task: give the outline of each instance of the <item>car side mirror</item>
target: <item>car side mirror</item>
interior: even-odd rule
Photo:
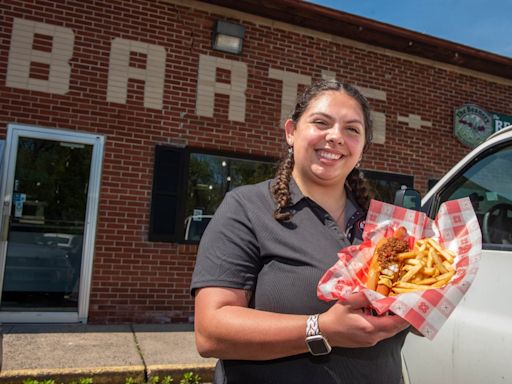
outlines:
[[[400,206],[408,209],[412,209],[420,212],[421,206],[421,196],[419,192],[414,189],[410,189],[405,186],[401,186],[403,187],[395,193],[394,205]]]

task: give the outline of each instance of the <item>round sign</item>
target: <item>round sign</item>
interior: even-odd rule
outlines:
[[[485,110],[475,105],[468,104],[454,110],[454,135],[460,142],[469,147],[474,148],[482,142],[493,133],[492,118]]]

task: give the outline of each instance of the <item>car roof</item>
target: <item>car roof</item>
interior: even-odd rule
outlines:
[[[494,133],[487,138],[486,141],[491,139],[492,138],[505,134],[512,131],[512,125],[510,125]]]

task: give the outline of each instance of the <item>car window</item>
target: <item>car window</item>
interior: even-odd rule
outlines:
[[[479,221],[482,232],[483,247],[494,249],[512,249],[512,146],[510,145],[475,158],[474,162],[451,182],[439,195],[439,204],[445,201],[466,197],[470,198]]]

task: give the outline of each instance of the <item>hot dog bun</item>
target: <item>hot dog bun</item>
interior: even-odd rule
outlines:
[[[375,247],[374,254],[370,263],[368,274],[367,287],[380,293],[386,297],[389,293],[394,281],[398,278],[399,264],[395,256],[399,253],[409,251],[409,245],[407,241],[407,230],[403,227],[399,227],[391,237],[387,237],[380,240]]]
[[[380,274],[380,269],[378,261],[378,251],[382,245],[386,242],[386,238],[382,238],[377,244],[375,248],[374,253],[369,267],[367,284],[366,284],[369,289],[376,291]]]

